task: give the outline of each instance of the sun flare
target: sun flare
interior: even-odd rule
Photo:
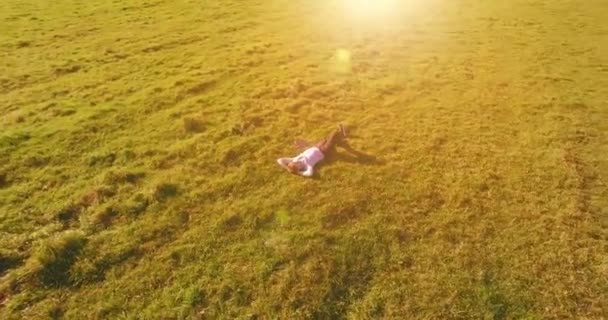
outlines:
[[[346,11],[353,16],[359,19],[384,19],[389,17],[399,9],[399,1],[395,0],[344,0],[345,11]]]

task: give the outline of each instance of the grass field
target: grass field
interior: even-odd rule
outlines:
[[[3,0],[0,7],[0,319],[172,319],[176,318],[237,319],[608,319],[608,2],[601,0],[516,0],[512,1],[438,0],[366,1],[360,0],[176,0]],[[279,168],[274,159],[297,154],[293,139],[320,140],[342,121],[351,127],[350,145],[367,156],[354,156],[339,150],[322,165],[313,179],[298,178]]]

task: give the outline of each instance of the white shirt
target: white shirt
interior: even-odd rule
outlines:
[[[286,168],[289,162],[299,162],[304,164],[307,170],[303,171],[298,171],[298,174],[307,177],[311,177],[313,174],[313,170],[315,165],[324,158],[324,155],[318,147],[313,147],[306,150],[299,155],[293,158],[281,158],[277,160],[278,164]]]

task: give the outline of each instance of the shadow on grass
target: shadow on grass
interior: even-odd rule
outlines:
[[[364,165],[368,166],[373,165],[381,165],[385,164],[385,161],[380,159],[373,155],[355,149],[351,146],[345,141],[341,141],[337,146],[347,152],[339,152],[338,150],[334,150],[327,155],[324,161],[317,165],[313,179],[317,179],[320,178],[320,172],[323,167],[330,165],[337,162],[344,162],[354,164]]]

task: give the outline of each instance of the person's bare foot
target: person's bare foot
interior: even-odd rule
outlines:
[[[338,127],[342,134],[343,138],[347,138],[347,133],[346,128],[343,124],[339,124]]]

